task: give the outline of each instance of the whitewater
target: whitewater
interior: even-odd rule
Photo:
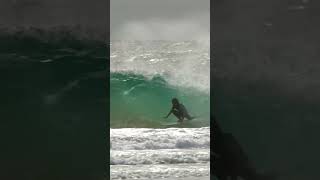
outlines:
[[[205,179],[209,179],[210,167],[210,128],[206,127],[204,128],[175,128],[161,129],[135,128],[111,129],[110,131],[111,153],[110,151],[111,171],[111,179],[159,179],[163,178],[170,179],[179,179],[195,177]]]
[[[111,180],[126,179],[139,179],[144,180],[149,179],[188,180],[194,179],[205,180],[209,179],[210,169],[210,123],[209,119],[210,113],[210,100],[209,96],[210,82],[210,71],[209,48],[208,43],[192,41],[175,42],[171,41],[111,41],[110,78],[110,127],[110,143],[111,147],[110,154]],[[169,112],[172,97],[177,97],[187,108],[191,114],[200,115],[198,119],[188,122],[186,126],[168,128],[162,124],[177,122],[172,116],[167,119],[162,118]]]

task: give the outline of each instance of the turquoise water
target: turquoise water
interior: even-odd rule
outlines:
[[[163,118],[169,111],[171,107],[171,100],[174,96],[179,99],[180,103],[184,104],[187,109],[192,116],[198,116],[197,118],[184,124],[183,127],[205,127],[209,126],[210,100],[208,91],[209,87],[209,60],[207,55],[208,51],[200,48],[192,42],[155,42],[116,42],[112,44],[111,53],[110,101],[111,115],[110,122],[111,128],[123,128],[128,127],[135,128],[148,127],[152,128],[157,127],[163,127],[163,124],[173,123],[177,121],[173,114],[167,119]]]
[[[160,76],[153,77],[152,79],[148,79],[141,75],[116,73],[112,73],[111,76],[110,92],[111,94],[110,98],[111,102],[111,127],[156,127],[169,122],[175,122],[176,118],[172,115],[167,119],[162,118],[169,112],[171,105],[171,98],[175,97],[179,99],[181,103],[185,105],[189,112],[193,116],[200,116],[188,124],[193,127],[204,126],[208,126],[209,112],[209,104],[210,102],[208,94],[192,89],[171,86]]]

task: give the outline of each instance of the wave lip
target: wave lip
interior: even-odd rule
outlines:
[[[142,75],[146,77],[162,76],[171,85],[181,87],[185,87],[197,89],[199,91],[208,93],[210,88],[210,63],[209,46],[193,41],[180,42],[164,41],[113,41],[111,47],[111,52],[110,71],[113,73],[129,73]]]

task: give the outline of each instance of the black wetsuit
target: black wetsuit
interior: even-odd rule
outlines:
[[[177,107],[173,106],[172,109],[172,113],[181,121],[185,120],[183,119],[185,118],[189,120],[193,119],[193,117],[191,117],[183,104],[179,104],[179,106]]]

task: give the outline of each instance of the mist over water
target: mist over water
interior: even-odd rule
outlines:
[[[209,14],[203,13],[198,14],[194,14],[193,16],[176,19],[166,19],[152,18],[141,21],[137,20],[130,21],[123,24],[121,26],[117,31],[112,32],[112,39],[115,40],[151,40],[172,40],[176,41],[193,40],[207,42],[209,38],[209,20],[205,17],[209,17]]]
[[[110,20],[111,40],[138,40],[142,41],[151,40],[166,40],[173,41],[196,40],[203,40],[208,41],[210,37],[210,0],[200,0],[196,2],[191,0],[164,0],[160,1],[154,0],[137,0],[133,1],[127,0],[111,0],[110,4],[112,8],[110,10]]]

